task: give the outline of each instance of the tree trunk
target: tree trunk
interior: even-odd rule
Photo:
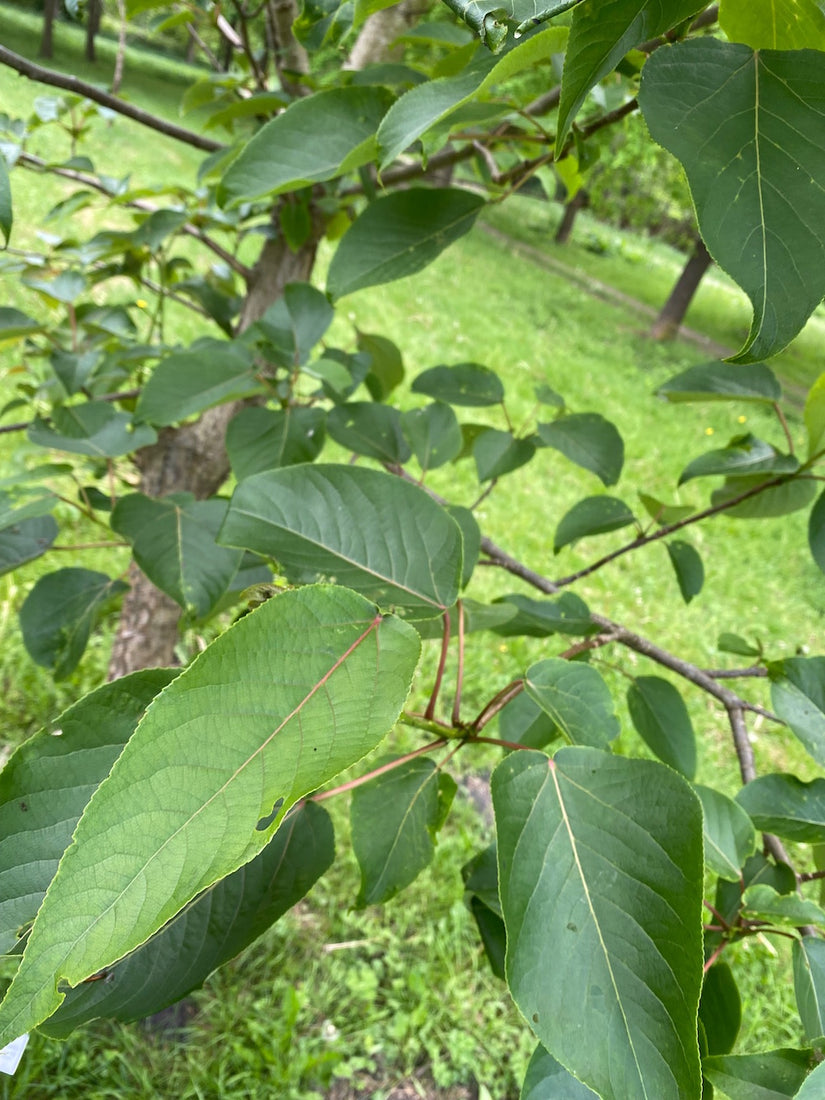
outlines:
[[[177,491],[189,491],[199,499],[206,499],[217,492],[230,471],[224,441],[227,424],[247,402],[237,401],[208,410],[196,421],[181,427],[162,429],[156,443],[137,452],[135,461],[141,475],[140,491],[149,496],[158,497]],[[124,599],[119,626],[114,642],[109,667],[109,678],[114,679],[141,668],[169,666],[176,663],[174,651],[178,636],[179,606],[155,587],[133,562],[130,571],[130,589]],[[308,280],[323,227],[319,219],[314,225],[311,239],[297,252],[292,252],[281,238],[267,241],[253,270],[238,327],[241,332],[259,318],[282,293],[288,282]]]
[[[302,89],[300,78],[309,72],[309,60],[305,49],[295,38],[291,30],[295,15],[295,0],[268,0],[266,11],[268,35],[271,40],[276,71],[282,88],[291,95],[299,94]],[[299,78],[296,82],[293,77]]]
[[[385,8],[374,13],[366,20],[356,40],[344,67],[351,70],[359,70],[378,61],[390,60],[401,51],[391,50],[390,46],[396,38],[411,26],[427,6],[424,0],[402,0],[397,6]]]
[[[701,237],[697,239],[694,249],[668,299],[651,327],[650,336],[654,339],[663,341],[675,338],[703,276],[713,261]]]
[[[117,0],[119,22],[118,43],[111,89],[112,94],[118,94],[123,77],[127,32],[127,15],[125,5],[125,0]]]
[[[96,62],[95,39],[100,28],[103,0],[89,0],[87,14],[86,42],[85,47],[85,57],[88,62]]]
[[[580,210],[585,209],[589,204],[589,196],[585,188],[580,188],[572,199],[565,205],[563,217],[558,227],[554,240],[556,244],[561,245],[567,244],[571,235],[576,218]]]
[[[44,0],[44,21],[39,53],[42,58],[53,59],[53,36],[54,22],[57,14],[58,4],[58,0]]]

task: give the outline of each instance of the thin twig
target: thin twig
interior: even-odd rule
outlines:
[[[614,551],[606,555],[573,574],[558,579],[554,582],[557,588],[565,587],[595,572],[625,554],[667,537],[683,528],[733,508],[742,502],[769,489],[785,483],[789,478],[775,478],[750,488],[734,497],[716,504],[673,523],[659,528],[652,535],[641,535]]]
[[[794,454],[794,444],[785,415],[778,402],[774,401],[772,405],[783,430],[790,454]]]
[[[221,143],[169,122],[150,113],[75,76],[58,72],[36,64],[0,44],[0,63],[28,78],[39,83],[59,88],[93,101],[133,120],[155,131],[207,152],[214,152],[224,147]]]
[[[79,170],[52,165],[35,155],[25,152],[21,152],[16,162],[23,167],[50,173],[93,189],[110,199],[116,198],[98,177]],[[251,275],[251,269],[211,237],[191,223],[187,222],[180,226],[180,231],[198,240],[245,280]],[[133,199],[120,205],[150,214],[157,212],[160,208],[147,200]]]
[[[750,677],[757,678],[765,678],[768,674],[767,669],[763,666],[756,665],[747,668],[729,669],[707,669],[703,670],[706,674],[714,679],[734,679]]]

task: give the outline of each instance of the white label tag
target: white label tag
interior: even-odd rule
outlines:
[[[10,1075],[15,1074],[27,1045],[29,1040],[29,1034],[24,1034],[16,1039],[0,1050],[0,1072]]]

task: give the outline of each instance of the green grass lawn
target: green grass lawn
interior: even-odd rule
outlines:
[[[493,835],[463,787],[432,866],[401,897],[381,910],[353,911],[359,876],[349,849],[347,807],[332,800],[340,859],[298,908],[196,994],[186,1039],[148,1034],[141,1025],[91,1024],[62,1045],[35,1036],[15,1079],[0,1078],[0,1097],[79,1100],[274,1096],[298,1100],[329,1095],[345,1100],[349,1086],[378,1098],[412,1075],[455,1100],[476,1080],[497,1100],[515,1097],[533,1042],[501,985],[488,972],[463,901],[459,866]],[[616,423],[626,442],[626,465],[619,484],[610,491],[638,510],[638,490],[671,502],[705,504],[710,490],[704,481],[676,489],[679,472],[696,455],[747,429],[782,446],[781,429],[773,416],[752,407],[721,404],[670,406],[653,395],[665,378],[706,357],[687,343],[656,344],[647,339],[642,318],[584,293],[578,283],[527,262],[513,247],[478,230],[414,278],[354,295],[339,306],[334,339],[352,344],[354,326],[389,336],[403,349],[407,378],[397,400],[406,407],[421,401],[409,393],[409,380],[433,364],[475,360],[496,369],[506,383],[508,416],[518,427],[553,414],[535,403],[534,387],[549,382],[576,412],[597,411]],[[760,638],[771,658],[818,650],[825,599],[825,580],[809,558],[803,514],[757,523],[719,517],[688,534],[706,561],[706,588],[685,608],[662,546],[653,545],[588,577],[573,588],[591,605],[704,667],[726,663],[715,642],[723,630]],[[502,479],[477,512],[486,534],[551,579],[565,576],[625,541],[622,533],[591,539],[552,555],[553,532],[561,516],[578,498],[603,491],[596,478],[546,449],[530,465]],[[13,746],[104,675],[109,634],[103,630],[70,680],[57,685],[24,654],[16,629],[15,611],[36,576],[68,563],[115,571],[103,551],[54,553],[0,580],[0,622],[2,626],[0,740]],[[684,260],[670,249],[606,229],[582,216],[573,243],[562,251],[549,243],[559,208],[518,200],[489,212],[490,223],[656,308],[664,299]],[[740,1051],[797,1043],[787,968],[768,965],[773,946],[755,941],[738,951],[746,992],[759,989],[764,1011],[743,1030]],[[558,642],[470,635],[464,696],[468,715],[530,664],[563,648]],[[96,121],[105,168],[143,178],[148,167],[166,181],[193,170],[198,155],[146,140],[130,123]],[[684,694],[701,740],[700,777],[736,787],[737,769],[724,714],[704,696],[685,687]],[[704,283],[687,323],[733,348],[748,329],[747,303],[716,273]],[[791,738],[758,720],[753,725],[758,765],[813,776],[813,765]],[[622,749],[647,752],[630,727],[623,701],[628,674],[660,672],[630,652],[608,651],[601,662],[623,722]],[[34,230],[56,198],[41,176],[13,173],[16,216],[23,241],[34,243]],[[777,366],[794,394],[818,375],[818,316]],[[470,504],[480,492],[469,460],[431,473],[426,484],[459,503]],[[141,84],[135,58],[129,93],[152,108],[173,115],[182,85],[150,75]],[[0,69],[0,110],[24,113],[37,89]],[[480,600],[528,588],[494,569],[478,569],[472,594]],[[34,460],[36,453],[20,436],[0,436],[0,462],[6,470]],[[6,277],[2,301],[33,311],[43,306]],[[480,758],[457,757],[460,775],[494,766],[498,750],[486,750]],[[423,700],[435,657],[431,645],[414,691]],[[500,409],[464,417],[504,427]],[[799,446],[804,441],[801,415],[791,410],[789,426]],[[200,321],[178,321],[181,340],[190,340]],[[22,52],[32,35],[14,23]],[[72,537],[85,543],[90,531],[79,523]],[[764,686],[755,683],[751,696],[763,702]],[[609,244],[593,252],[593,234]],[[322,281],[328,252],[317,266]]]

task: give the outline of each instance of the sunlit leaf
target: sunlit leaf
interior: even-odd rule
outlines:
[[[344,588],[315,587],[286,592],[242,618],[214,642],[153,702],[111,773],[92,797],[37,916],[19,969],[0,1010],[0,1046],[49,1017],[63,1002],[65,985],[74,986],[135,949],[201,892],[255,857],[268,842],[292,805],[303,795],[328,781],[376,746],[394,722],[408,692],[420,645],[413,629]]]
[[[336,87],[295,100],[285,111],[260,128],[229,167],[220,184],[221,199],[229,206],[278,194],[301,186],[328,180],[339,174],[356,168],[374,158],[375,150],[375,135],[382,118],[392,102],[392,95],[383,87]]]

